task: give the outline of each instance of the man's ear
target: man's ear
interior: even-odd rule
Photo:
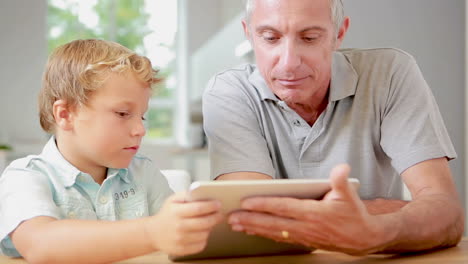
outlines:
[[[250,35],[249,26],[248,28],[248,23],[244,20],[242,20],[242,24],[244,32],[245,37],[250,41],[251,40]]]
[[[57,100],[53,105],[53,113],[56,124],[57,127],[63,130],[69,130],[73,129],[73,120],[74,116],[73,113],[72,108],[66,101],[61,99],[62,100]]]
[[[348,17],[344,17],[343,22],[341,26],[337,35],[337,39],[335,43],[335,49],[339,49],[344,39],[349,27],[350,23],[350,18]]]

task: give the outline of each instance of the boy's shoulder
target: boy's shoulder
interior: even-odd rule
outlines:
[[[28,156],[20,158],[14,160],[5,168],[4,173],[8,170],[14,169],[18,169],[22,170],[22,169],[35,171],[34,170],[40,171],[38,169],[38,167],[42,167],[39,165],[44,165],[47,163],[39,156],[41,155],[28,155]]]
[[[155,161],[147,156],[143,154],[137,153],[132,159],[131,163],[129,164],[128,169],[132,174],[140,174],[145,175],[152,174],[156,173],[160,171]]]

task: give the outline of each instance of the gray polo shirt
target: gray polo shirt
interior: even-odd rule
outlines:
[[[274,95],[265,82],[255,65],[245,65],[219,73],[211,79],[203,96],[204,127],[208,138],[212,178],[226,173],[244,171],[260,172],[276,178],[328,178],[330,170],[337,164],[346,163],[351,165],[351,176],[361,181],[360,192],[361,198],[370,199],[379,197],[401,199],[402,193],[400,174],[409,167],[425,160],[442,157],[455,158],[456,154],[442,119],[436,102],[413,57],[402,51],[390,48],[376,49],[349,49],[335,52],[332,65],[332,76],[329,95],[329,104],[312,127],[296,113]]]

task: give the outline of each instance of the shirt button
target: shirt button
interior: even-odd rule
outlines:
[[[298,120],[296,120],[292,123],[296,126],[301,126],[301,122]]]
[[[101,196],[99,201],[103,204],[107,203],[108,201],[107,197],[103,196]]]
[[[136,213],[135,211],[135,215],[138,217],[142,217],[143,213],[141,211],[137,211]]]
[[[78,177],[79,182],[80,181],[83,182],[87,181],[86,180],[85,176],[81,175]]]
[[[73,219],[76,217],[76,213],[74,211],[70,211],[69,213],[68,211],[68,218]]]

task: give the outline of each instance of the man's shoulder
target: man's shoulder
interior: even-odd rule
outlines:
[[[245,64],[241,64],[236,66],[219,72],[214,75],[213,78],[229,78],[233,77],[242,78],[247,78],[254,73],[256,69],[256,65],[247,63]]]
[[[255,74],[256,68],[255,64],[244,64],[216,73],[210,80],[206,89],[209,90],[215,89],[220,86],[218,85],[225,86],[221,84],[230,84],[230,86],[238,86],[245,87],[247,83],[249,83],[252,75]]]
[[[414,60],[413,56],[407,52],[398,48],[390,47],[384,47],[380,48],[363,48],[359,49],[353,48],[341,49],[337,51],[344,55],[349,61],[354,62],[384,62],[403,63]]]

